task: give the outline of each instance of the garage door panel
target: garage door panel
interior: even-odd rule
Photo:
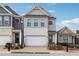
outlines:
[[[25,44],[28,46],[47,46],[48,43],[48,39],[45,37],[26,37],[25,40]]]
[[[7,43],[11,41],[10,38],[11,40],[10,36],[0,36],[0,45],[5,45],[5,43]]]

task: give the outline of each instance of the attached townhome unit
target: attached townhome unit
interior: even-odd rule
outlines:
[[[54,19],[57,19],[53,16],[51,16],[51,15],[47,10],[40,6],[34,6],[36,7],[32,8],[32,10],[28,12],[28,13],[23,16],[24,24],[24,42],[26,46],[48,46],[48,42],[51,41],[51,42],[55,42],[55,38],[56,28],[56,20]]]
[[[68,29],[70,28],[65,27],[61,29],[57,32],[57,44],[63,44],[61,45],[71,44],[75,44],[75,33],[71,31],[73,30]]]
[[[20,20],[21,22],[21,17],[12,9],[6,4],[0,4],[0,45],[5,45],[6,43],[10,43],[9,42],[14,44],[14,46],[16,42],[17,43],[21,44],[21,37],[22,39],[21,34],[21,24]]]

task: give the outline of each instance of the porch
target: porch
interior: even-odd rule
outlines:
[[[65,27],[61,29],[57,32],[57,44],[60,44],[64,46],[69,45],[74,45],[75,43],[75,33],[71,31],[73,30],[68,29],[70,28]]]

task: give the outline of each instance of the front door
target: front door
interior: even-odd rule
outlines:
[[[19,43],[19,33],[15,33],[15,43]]]
[[[67,35],[63,35],[63,43],[68,43],[68,36]]]
[[[50,35],[49,36],[48,41],[49,43],[53,43],[53,38],[52,37],[54,36]]]

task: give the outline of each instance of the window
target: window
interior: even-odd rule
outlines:
[[[31,27],[31,22],[27,22],[27,27]]]
[[[9,25],[9,16],[4,16],[4,25]]]
[[[51,25],[53,24],[52,21],[49,21],[48,24]]]
[[[79,30],[77,30],[76,33],[79,34]]]
[[[18,23],[19,23],[19,19],[16,19],[15,22]]]
[[[41,27],[44,27],[45,25],[45,23],[43,22],[41,22]]]
[[[37,27],[38,26],[38,22],[34,22],[34,26]]]
[[[64,35],[63,38],[64,43],[68,43],[68,36]]]
[[[51,35],[49,35],[49,43],[52,43],[53,41],[53,36]]]
[[[76,38],[79,38],[79,35],[76,35]]]
[[[0,15],[0,25],[2,25],[2,17]]]

